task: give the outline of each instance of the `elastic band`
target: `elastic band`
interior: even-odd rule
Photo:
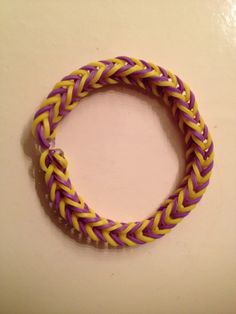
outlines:
[[[175,75],[161,67],[145,61],[127,57],[119,57],[112,59],[91,63],[73,72],[56,84],[51,92],[41,105],[40,109],[36,112],[32,126],[32,131],[41,148],[40,166],[45,174],[45,181],[47,185],[50,199],[58,213],[75,229],[95,241],[107,242],[112,246],[133,246],[150,242],[161,237],[167,233],[188,214],[200,200],[206,189],[212,171],[214,154],[213,149],[213,143],[207,127],[200,115],[194,95],[187,85]],[[93,211],[76,192],[69,178],[68,171],[68,164],[63,152],[52,147],[58,124],[69,112],[77,106],[80,100],[94,90],[107,85],[122,84],[133,85],[163,99],[170,109],[178,126],[182,132],[186,145],[186,168],[185,175],[177,189],[161,205],[152,216],[139,222],[119,222],[104,218]]]

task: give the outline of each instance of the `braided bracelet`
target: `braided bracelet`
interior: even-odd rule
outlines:
[[[212,171],[214,154],[213,149],[213,143],[208,129],[200,115],[194,95],[187,85],[175,75],[161,67],[145,61],[126,57],[119,57],[102,61],[89,63],[65,77],[58,83],[54,87],[35,115],[32,127],[33,134],[36,138],[41,149],[40,166],[45,174],[45,180],[49,193],[49,197],[54,207],[68,224],[84,235],[95,241],[101,241],[112,246],[132,246],[149,242],[161,237],[167,233],[188,214],[200,200],[206,189]],[[185,175],[177,189],[161,205],[152,216],[139,222],[119,222],[104,218],[93,211],[76,192],[69,178],[68,171],[68,163],[61,150],[54,148],[53,144],[59,122],[73,109],[77,106],[80,100],[94,90],[104,86],[120,83],[136,86],[156,96],[161,97],[171,110],[175,120],[184,136],[186,147],[186,166]]]

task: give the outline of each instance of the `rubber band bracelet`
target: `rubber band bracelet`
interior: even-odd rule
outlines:
[[[32,129],[33,134],[36,138],[41,149],[40,166],[45,174],[45,181],[48,188],[50,200],[57,211],[69,225],[94,241],[101,241],[112,246],[133,246],[146,243],[162,237],[180,222],[192,210],[202,197],[208,185],[212,170],[214,153],[212,140],[207,127],[200,115],[194,95],[187,85],[178,77],[167,70],[150,62],[128,57],[118,57],[102,61],[89,63],[65,77],[58,83],[54,87],[48,96],[42,103],[39,110],[35,113]],[[76,192],[69,178],[67,161],[62,151],[53,147],[52,143],[55,137],[58,124],[69,112],[77,106],[80,100],[94,90],[107,85],[119,84],[122,83],[136,86],[156,96],[161,97],[171,110],[175,120],[183,134],[186,145],[186,167],[185,174],[178,188],[161,205],[153,215],[139,222],[119,222],[104,218],[93,211]]]

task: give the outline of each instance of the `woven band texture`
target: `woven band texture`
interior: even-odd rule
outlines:
[[[197,103],[194,95],[187,85],[178,77],[167,70],[152,63],[137,59],[124,56],[91,63],[71,73],[55,85],[53,89],[41,105],[39,110],[35,113],[32,129],[33,134],[41,148],[40,166],[44,173],[50,200],[57,211],[73,228],[95,241],[101,241],[112,246],[133,246],[146,243],[162,237],[180,222],[195,206],[199,202],[206,190],[212,170],[214,153],[212,140],[207,127],[199,113]],[[148,218],[138,222],[118,222],[102,217],[86,204],[82,197],[77,194],[69,178],[68,169],[68,163],[61,149],[54,148],[52,144],[55,138],[57,127],[60,121],[79,104],[80,99],[86,96],[94,90],[113,84],[123,84],[135,86],[162,99],[172,112],[173,116],[183,135],[186,145],[186,165],[185,174],[178,188],[164,201],[153,215]]]

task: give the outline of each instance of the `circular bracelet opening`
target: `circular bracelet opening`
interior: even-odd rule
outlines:
[[[76,189],[90,205],[106,217],[113,217],[113,220],[124,221],[138,220],[142,217],[153,214],[161,202],[176,188],[184,174],[185,162],[185,147],[183,137],[177,126],[173,122],[173,118],[170,111],[155,97],[151,97],[137,89],[119,85],[120,86],[109,86],[100,90],[83,99],[68,119],[64,119],[58,130],[56,142],[58,147],[63,149],[69,162],[70,177]]]

